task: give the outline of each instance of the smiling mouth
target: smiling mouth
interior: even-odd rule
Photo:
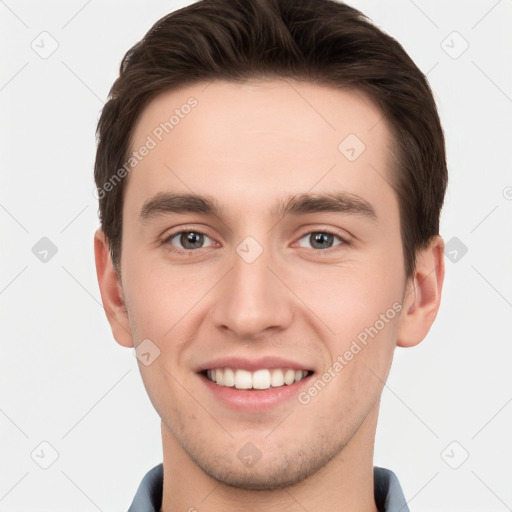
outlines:
[[[260,369],[253,372],[241,369],[225,368],[217,368],[213,369],[208,369],[201,372],[208,380],[220,386],[234,388],[240,390],[265,390],[271,388],[275,388],[292,385],[310,376],[313,372],[309,370],[296,370],[287,368]]]

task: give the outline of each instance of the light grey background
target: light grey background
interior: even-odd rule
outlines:
[[[189,2],[163,1],[28,1],[0,0],[0,169],[0,241],[0,512],[126,510],[144,473],[161,461],[160,423],[143,388],[133,351],[116,345],[102,309],[93,260],[92,239],[98,222],[92,170],[95,150],[95,125],[123,55],[161,16]],[[412,511],[512,511],[512,450],[510,437],[512,420],[511,336],[512,304],[512,30],[512,1],[350,0],[382,28],[398,39],[427,76],[434,90],[446,134],[450,180],[442,221],[442,234],[450,246],[442,306],[435,325],[425,341],[413,349],[397,349],[391,375],[384,391],[376,440],[375,463],[396,471]],[[55,256],[44,247],[35,245],[45,236],[58,248]]]

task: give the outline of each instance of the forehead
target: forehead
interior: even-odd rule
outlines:
[[[218,81],[196,84],[160,94],[148,104],[135,127],[131,142],[131,151],[139,152],[146,147],[128,175],[126,201],[139,201],[163,191],[177,191],[210,194],[214,191],[221,203],[239,200],[240,206],[266,207],[274,194],[286,193],[325,192],[340,190],[358,194],[365,189],[368,201],[391,193],[388,165],[391,139],[389,129],[381,111],[362,93],[289,80],[259,81],[254,80],[241,83]]]

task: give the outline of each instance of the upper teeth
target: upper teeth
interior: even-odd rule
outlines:
[[[270,387],[279,387],[285,385],[289,385],[298,382],[308,375],[308,370],[278,369],[262,369],[251,372],[243,369],[221,368],[207,370],[207,378],[221,386],[234,387],[238,389],[267,389]]]

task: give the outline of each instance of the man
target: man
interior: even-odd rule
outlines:
[[[395,40],[384,34],[353,8],[328,0],[210,0],[198,2],[162,18],[126,55],[99,122],[95,176],[100,204],[101,227],[95,235],[96,266],[103,304],[117,343],[135,348],[144,384],[162,422],[163,464],[151,469],[142,482],[129,511],[357,511],[408,511],[397,477],[389,470],[373,466],[373,450],[380,398],[396,346],[411,347],[425,338],[438,311],[444,275],[443,242],[439,234],[439,218],[447,181],[444,140],[434,100],[425,77]]]

